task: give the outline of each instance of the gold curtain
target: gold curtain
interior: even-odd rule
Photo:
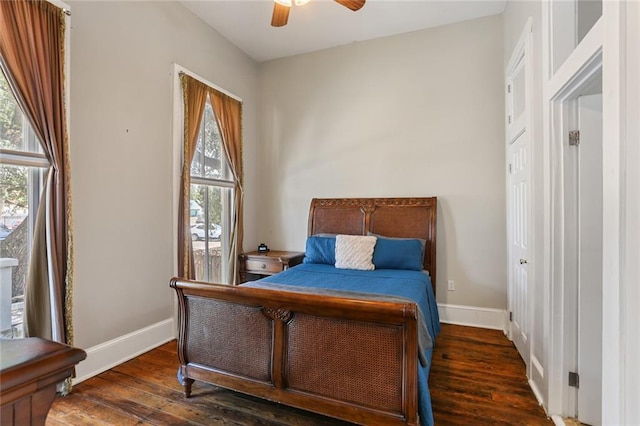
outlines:
[[[243,231],[243,188],[242,137],[242,103],[231,97],[214,89],[209,89],[209,95],[222,139],[225,152],[235,180],[234,203],[234,214],[230,236],[230,245],[227,275],[230,279],[232,284],[238,284],[239,273],[238,256],[242,251]]]
[[[28,1],[0,1],[0,64],[22,111],[32,127],[50,164],[38,211],[29,271],[25,292],[25,331],[28,336],[38,336],[69,344],[73,343],[73,334],[71,314],[72,276],[73,278],[70,173],[68,138],[66,124],[64,90],[64,40],[65,24],[64,11],[43,0]]]
[[[180,76],[182,88],[184,105],[184,129],[183,158],[178,213],[178,275],[183,278],[190,279],[195,279],[195,272],[193,254],[191,247],[190,224],[190,176],[191,164],[197,143],[197,139],[206,101],[208,86],[182,72]]]

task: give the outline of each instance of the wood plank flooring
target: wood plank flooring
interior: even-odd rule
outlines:
[[[513,345],[501,331],[442,324],[442,331],[436,339],[429,382],[436,425],[537,425],[554,424],[546,416],[543,409],[538,403],[527,381],[524,364]]]
[[[197,382],[193,386],[193,393],[191,399],[185,399],[176,378],[177,365],[176,342],[173,341],[75,386],[71,395],[56,398],[46,422],[47,426],[62,425],[291,425],[298,426],[347,425],[347,423],[273,403]],[[489,330],[443,324],[441,333],[436,341],[429,384],[431,392],[436,425],[538,425],[553,424],[545,415],[527,384],[525,368],[514,347],[500,331]]]

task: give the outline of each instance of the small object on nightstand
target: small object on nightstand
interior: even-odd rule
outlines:
[[[269,251],[269,250],[268,246],[263,243],[261,243],[258,247],[258,252],[263,253],[265,253]]]
[[[262,278],[266,276],[275,274],[302,263],[304,256],[304,252],[296,252],[271,250],[267,252],[256,251],[244,253],[240,255],[240,283]]]

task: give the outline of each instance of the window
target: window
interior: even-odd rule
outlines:
[[[175,178],[174,182],[175,254],[176,277],[231,284],[236,284],[238,279],[238,256],[242,249],[243,230],[242,221],[243,200],[242,177],[242,100],[174,63],[174,164]]]
[[[21,337],[24,307],[24,292],[29,262],[35,219],[46,169],[49,164],[40,146],[10,90],[4,74],[0,71],[0,256],[2,260],[0,267],[1,278],[0,287],[0,337]]]
[[[207,98],[190,172],[191,179],[190,192],[191,232],[192,246],[196,280],[221,283],[231,282],[230,277],[225,276],[227,269],[226,264],[230,248],[229,239],[230,224],[233,216],[232,211],[235,182],[223,146],[222,141],[211,103],[208,97]]]

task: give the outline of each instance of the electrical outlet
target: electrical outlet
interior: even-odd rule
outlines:
[[[455,289],[454,281],[452,280],[448,280],[448,290],[450,291],[454,291]]]

